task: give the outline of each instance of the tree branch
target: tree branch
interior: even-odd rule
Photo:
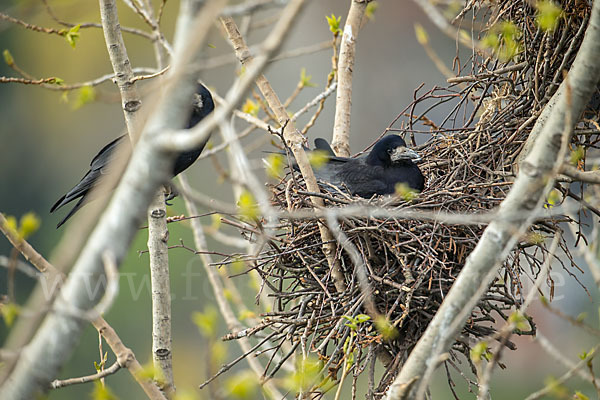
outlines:
[[[63,380],[55,380],[51,382],[50,386],[52,389],[56,389],[76,384],[80,384],[89,382],[101,379],[105,377],[113,374],[117,372],[121,367],[118,362],[116,362],[108,368],[101,371],[95,374],[76,378],[72,378]]]
[[[566,163],[561,166],[560,172],[565,175],[575,180],[583,182],[596,184],[600,184],[600,171],[582,171],[573,166]]]
[[[338,89],[336,95],[336,103],[335,118],[332,142],[332,147],[338,156],[349,157],[350,153],[349,139],[350,133],[351,111],[352,85],[356,46],[356,38],[360,29],[362,20],[364,16],[366,7],[369,0],[352,0],[350,8],[344,29],[340,46],[340,54],[337,69],[337,75]]]
[[[115,75],[115,81],[119,89],[121,96],[123,109],[128,132],[132,143],[137,142],[136,124],[137,112],[141,106],[141,101],[134,84],[132,82],[134,76],[124,43],[119,22],[116,4],[116,0],[99,0],[102,25],[106,44],[110,59]]]
[[[283,134],[288,146],[292,151],[309,191],[318,193],[320,190],[306,154],[303,148],[304,138],[295,127],[293,121],[289,121],[289,117],[277,95],[264,75],[256,77],[256,84],[269,105],[270,109],[274,112],[281,126],[287,126]],[[319,222],[320,233],[324,243],[323,250],[334,278],[336,289],[342,293],[345,289],[344,277],[339,262],[335,257],[335,245],[332,234],[323,223]],[[253,58],[233,19],[224,16],[221,20],[238,58],[243,65],[248,65],[252,63]],[[324,207],[322,198],[314,196],[310,200],[318,207]],[[299,9],[303,4],[304,0],[294,0],[290,3]],[[291,20],[285,22],[291,24]]]

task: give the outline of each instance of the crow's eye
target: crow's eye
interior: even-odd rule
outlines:
[[[387,148],[387,153],[390,154],[392,154],[394,151],[394,149],[390,148],[388,150]]]

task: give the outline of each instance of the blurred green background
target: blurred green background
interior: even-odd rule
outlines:
[[[118,94],[113,84],[108,82],[97,88],[97,100],[76,109],[77,92],[69,93],[65,99],[62,92],[46,90],[32,85],[3,84],[0,90],[0,212],[18,217],[31,210],[41,218],[42,226],[29,242],[44,255],[50,258],[64,231],[53,228],[64,213],[49,215],[49,206],[84,175],[91,159],[102,146],[120,134],[124,127]],[[420,22],[429,32],[432,46],[449,68],[456,53],[455,42],[437,31],[413,1],[380,1],[375,16],[360,32],[354,71],[351,146],[354,152],[361,150],[375,139],[413,98],[414,89],[424,82],[425,90],[446,81],[414,38],[414,22]],[[216,345],[218,338],[227,331],[220,319],[215,339],[206,338],[192,321],[192,313],[214,306],[214,298],[198,257],[183,249],[173,249],[169,254],[172,274],[174,371],[177,388],[201,399],[227,398],[227,381],[248,365],[243,362],[201,392],[196,388],[225,361],[234,359],[240,352],[235,342]],[[37,33],[0,20],[0,50],[8,49],[19,66],[34,77],[61,77],[67,84],[90,80],[111,72],[102,32],[96,28],[82,29],[80,39],[74,49],[62,37]],[[121,268],[120,294],[106,318],[143,364],[151,359],[151,317],[148,256],[139,252],[146,249],[147,232],[141,230]],[[519,398],[542,387],[547,376],[565,371],[528,338],[515,338],[520,350],[505,352],[503,361],[509,368],[497,372],[492,383],[493,398]],[[331,69],[330,49],[313,54],[275,62],[265,73],[282,100],[292,93],[304,67],[318,87],[304,89],[289,109],[295,112],[324,89],[327,75]],[[310,1],[281,51],[332,39],[324,16],[334,14],[345,20],[350,0]],[[552,275],[558,283],[554,305],[573,315],[588,312],[587,322],[598,327],[597,291],[587,273],[576,276],[590,288],[589,296],[560,268]],[[590,349],[593,341],[581,331],[534,307],[532,312],[540,329],[574,360],[579,352]],[[64,378],[94,373],[93,361],[99,361],[97,332],[89,325],[74,355],[59,375]],[[203,159],[190,168],[188,175],[194,188],[233,203],[230,185],[222,182],[211,159]],[[39,1],[3,0],[0,12],[46,27],[58,27]],[[47,0],[61,19],[74,23],[99,21],[98,4],[81,0]],[[133,67],[154,67],[153,47],[146,39],[125,33],[127,47]],[[220,95],[224,94],[236,76],[237,63],[201,72],[201,79]],[[110,388],[122,399],[142,399],[144,395],[127,372],[122,371],[106,379]],[[308,133],[309,140],[319,136],[331,139],[335,99],[332,95],[316,124]],[[80,399],[90,395],[93,387],[86,383],[50,392],[50,399]],[[204,52],[207,59],[232,52],[215,27]],[[170,224],[170,244],[184,243],[193,248],[193,241],[187,223]],[[173,0],[167,3],[163,20],[165,35],[171,40],[179,3]],[[34,284],[34,280],[17,273],[17,302],[24,304]],[[137,16],[119,0],[121,25],[147,29]],[[432,394],[434,399],[451,398],[444,371],[440,371]],[[243,290],[247,305],[252,305],[256,287],[245,275],[234,281]],[[475,398],[461,377],[452,371],[460,398]],[[272,25],[249,34],[248,44],[260,43]],[[169,211],[171,215],[184,214],[183,200],[177,198]],[[7,271],[0,268],[0,295],[7,292]],[[267,143],[252,154],[257,170],[261,168],[261,151],[270,147]],[[574,378],[569,385],[593,396],[588,387]],[[4,238],[0,238],[0,255],[10,255],[11,247]],[[0,75],[17,76],[13,70],[1,62]],[[0,321],[0,344],[4,341],[10,329]],[[227,251],[221,244],[209,239],[210,250]],[[243,142],[252,143],[265,134],[256,132]],[[261,20],[273,14],[274,10],[258,13],[255,20]],[[105,344],[103,350],[109,352],[109,365],[115,360]],[[204,217],[203,224],[211,225],[212,217]],[[463,48],[464,63],[470,52]],[[219,134],[214,134],[213,142],[219,144]],[[220,155],[221,165],[227,166],[225,158]],[[309,117],[305,116],[300,125],[306,123]],[[462,363],[465,374],[472,376]],[[427,137],[416,137],[420,143]],[[435,121],[436,113],[428,115]]]

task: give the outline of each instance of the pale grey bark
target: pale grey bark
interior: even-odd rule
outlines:
[[[148,227],[148,246],[150,265],[152,308],[152,352],[154,367],[158,371],[159,384],[166,393],[170,393],[174,388],[172,361],[171,299],[168,248],[167,244],[169,236],[166,219],[166,209],[162,187],[154,196],[147,213]]]
[[[532,223],[532,215],[541,205],[554,180],[564,156],[561,152],[564,130],[570,131],[587,103],[600,78],[600,1],[594,1],[592,15],[583,42],[567,78],[554,96],[552,111],[543,125],[538,125],[534,145],[522,164],[516,180],[510,192],[499,208],[497,217],[486,229],[474,251],[470,254],[464,267],[442,305],[405,363],[400,373],[387,393],[387,400],[410,399],[417,397],[417,387],[422,392],[430,374],[436,366],[442,353],[448,351],[480,296],[486,289],[499,266],[518,239],[520,233]]]
[[[148,246],[150,266],[152,302],[152,349],[153,363],[155,371],[160,371],[160,387],[167,393],[171,393],[175,388],[172,364],[172,346],[170,273],[168,251],[168,243],[169,233],[166,219],[167,213],[163,188],[159,188],[152,200],[147,212],[148,230]],[[147,0],[144,4],[147,15],[152,20],[154,40],[154,50],[158,70],[164,69],[168,62],[168,54],[161,42],[164,41],[159,25],[155,19],[151,2]],[[158,82],[163,82],[164,76],[158,77]],[[180,7],[180,18],[183,11]]]
[[[115,73],[115,81],[120,91],[125,120],[128,132],[133,144],[137,140],[136,121],[138,117],[138,111],[141,106],[141,101],[134,84],[131,80],[134,76],[124,43],[122,35],[117,11],[116,0],[99,0],[101,17],[104,35],[107,48],[112,66]]]
[[[337,155],[346,157],[350,156],[350,148],[349,144],[351,115],[353,71],[355,61],[356,41],[368,1],[366,0],[352,0],[347,19],[345,23],[340,46],[340,54],[337,69],[337,77],[338,89],[336,95],[336,104],[334,125],[332,141],[332,147]]]

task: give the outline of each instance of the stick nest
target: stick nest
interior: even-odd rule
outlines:
[[[265,372],[266,377],[273,377],[285,360],[299,348],[306,354],[316,354],[323,363],[323,372],[339,381],[351,353],[354,358],[346,377],[356,385],[356,376],[369,370],[369,392],[378,398],[393,379],[407,356],[427,327],[483,233],[487,223],[475,216],[495,210],[506,196],[516,175],[519,157],[537,117],[562,80],[562,70],[569,68],[580,45],[590,12],[587,2],[561,1],[564,14],[553,33],[544,33],[535,23],[536,10],[524,1],[506,1],[495,4],[493,12],[477,0],[462,15],[473,15],[474,24],[484,21],[486,27],[477,39],[494,32],[500,22],[508,21],[518,28],[518,52],[508,63],[482,53],[463,61],[457,54],[455,66],[459,78],[444,88],[435,87],[427,92],[416,89],[413,103],[398,115],[386,130],[404,135],[421,153],[425,162],[420,165],[427,181],[425,190],[412,200],[401,197],[365,200],[338,193],[325,192],[324,201],[328,209],[378,205],[390,211],[390,217],[336,217],[340,228],[331,227],[335,237],[335,259],[339,260],[346,289],[338,293],[323,247],[317,218],[283,219],[275,229],[276,234],[264,241],[259,254],[245,257],[262,277],[272,302],[272,311],[264,314],[261,322],[244,334],[272,344],[272,357]],[[455,367],[461,352],[474,371],[469,351],[479,340],[499,340],[495,333],[522,302],[524,297],[523,282],[535,279],[547,257],[555,257],[572,277],[576,268],[563,237],[561,222],[580,223],[565,215],[539,219],[511,252],[493,282],[468,319],[446,363],[447,371]],[[296,173],[269,185],[273,206],[286,211],[311,210],[312,204],[301,176]],[[473,215],[460,224],[399,215],[397,210],[456,213]],[[579,123],[573,139],[571,149],[595,147],[598,137],[587,132],[595,126]],[[259,242],[264,220],[244,228],[249,239]],[[377,357],[385,364],[385,372],[375,383],[373,363]],[[528,322],[516,334],[535,335],[535,323],[528,317]],[[548,251],[549,243],[556,234],[559,238],[559,251],[552,256]],[[558,201],[572,194],[567,187],[557,186]],[[361,268],[372,293],[369,299],[359,277]],[[380,317],[378,321],[365,305],[370,300]],[[581,168],[585,162],[585,150],[576,162]],[[586,118],[597,117],[597,109],[594,105]],[[353,250],[360,259],[359,265],[350,257]],[[499,52],[508,45],[500,36]],[[503,341],[508,348],[515,348],[511,341]]]

